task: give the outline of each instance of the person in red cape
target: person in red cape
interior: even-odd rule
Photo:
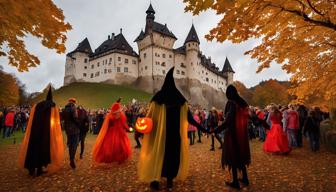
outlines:
[[[103,123],[102,127],[96,140],[96,142],[93,148],[93,158],[94,162],[99,163],[109,163],[116,162],[121,163],[127,160],[131,155],[131,148],[130,141],[128,137],[126,132],[129,128],[126,121],[126,117],[123,111],[123,108],[120,103],[120,99],[111,106],[111,111],[107,114]]]
[[[239,180],[245,185],[248,185],[249,183],[246,166],[250,164],[251,161],[249,144],[247,124],[249,114],[248,113],[249,106],[245,100],[238,95],[237,89],[232,85],[227,86],[226,94],[228,101],[226,105],[224,116],[225,118],[223,122],[219,127],[215,129],[215,133],[221,133],[225,128],[224,137],[224,144],[222,150],[222,166],[223,168],[227,167],[232,170],[232,182],[227,182],[225,183],[231,187],[239,189],[240,185],[237,175],[237,170],[242,171],[242,179]]]
[[[284,132],[281,123],[282,119],[282,115],[277,106],[272,104],[271,108],[271,112],[270,117],[272,124],[272,126],[266,137],[266,139],[263,146],[263,150],[266,152],[272,153],[283,154],[287,154],[292,150],[289,146],[288,138],[286,132]]]

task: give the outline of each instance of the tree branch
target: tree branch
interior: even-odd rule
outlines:
[[[324,14],[318,10],[317,11],[316,7],[314,7],[310,0],[307,0],[307,2],[310,7],[313,11],[319,15],[324,17],[325,14]]]
[[[336,24],[333,23],[328,20],[327,21],[317,20],[312,19],[305,13],[301,12],[297,10],[294,10],[288,9],[279,5],[270,4],[266,5],[269,6],[281,9],[283,11],[291,13],[297,16],[303,17],[304,20],[308,22],[312,23],[316,25],[325,27],[333,30],[336,31]]]

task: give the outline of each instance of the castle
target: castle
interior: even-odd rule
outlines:
[[[175,66],[174,76],[177,86],[191,103],[200,104],[204,106],[222,106],[225,101],[224,93],[227,86],[233,82],[233,76],[234,72],[227,58],[226,59],[222,71],[212,62],[210,57],[203,55],[199,47],[200,42],[193,24],[182,46],[174,49],[174,43],[177,39],[175,35],[166,26],[155,21],[155,12],[151,4],[146,12],[146,23],[145,27],[134,41],[138,46],[138,53],[134,51],[122,34],[122,28],[118,35],[112,34],[93,52],[87,37],[80,43],[75,50],[67,54],[66,59],[65,67],[64,86],[73,82],[103,82],[115,84],[130,85],[151,93],[154,93],[159,90],[163,82],[165,75],[171,67]],[[197,94],[197,98],[192,96]]]

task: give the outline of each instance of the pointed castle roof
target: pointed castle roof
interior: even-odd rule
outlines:
[[[186,39],[184,43],[185,44],[189,42],[195,42],[200,43],[199,39],[193,24],[192,24],[191,28]]]
[[[76,48],[76,49],[69,53],[67,54],[70,55],[76,52],[80,52],[84,53],[91,54],[93,53],[89,42],[87,38],[86,38],[81,42],[80,42]]]
[[[151,4],[151,2],[146,12],[148,14],[152,14],[150,13],[155,14],[155,12]]]
[[[226,58],[222,71],[221,70],[222,73],[229,72],[235,73],[231,66],[231,65],[227,57]]]

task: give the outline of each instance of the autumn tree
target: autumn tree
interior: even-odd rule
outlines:
[[[249,103],[250,103],[253,95],[252,91],[247,88],[246,87],[242,82],[238,81],[234,81],[233,84],[236,88],[238,91],[240,95],[241,96]]]
[[[282,83],[281,83],[277,80],[272,79],[265,81],[264,81],[259,84],[251,90],[252,92],[251,105],[256,106],[264,107],[272,103],[273,103],[281,105],[288,105],[289,102],[290,104],[290,96],[288,93],[288,84]]]
[[[19,104],[20,98],[20,89],[17,80],[14,75],[9,74],[2,71],[2,68],[0,68],[0,88],[1,86],[0,93],[0,107],[3,106],[15,105]]]
[[[64,16],[62,10],[57,7],[51,0],[0,0],[0,57],[3,56],[7,57],[9,61],[9,65],[15,66],[19,72],[28,71],[29,68],[37,66],[40,62],[36,56],[27,51],[24,41],[24,37],[30,35],[40,39],[43,46],[51,49],[55,49],[57,53],[64,53],[65,51],[66,32],[71,29],[71,25],[64,22]]]
[[[288,73],[292,74],[291,81],[294,86],[291,90],[299,100],[305,101],[311,96],[317,96],[328,101],[335,100],[336,92],[336,0],[183,0],[186,4],[185,10],[197,15],[201,12],[210,9],[214,10],[217,14],[223,16],[216,27],[212,29],[206,37],[209,41],[215,39],[220,42],[228,40],[234,43],[239,43],[251,39],[261,39],[262,43],[251,50],[245,53],[258,60],[260,65],[257,72],[269,67],[272,62],[274,62],[282,65],[282,69]]]

